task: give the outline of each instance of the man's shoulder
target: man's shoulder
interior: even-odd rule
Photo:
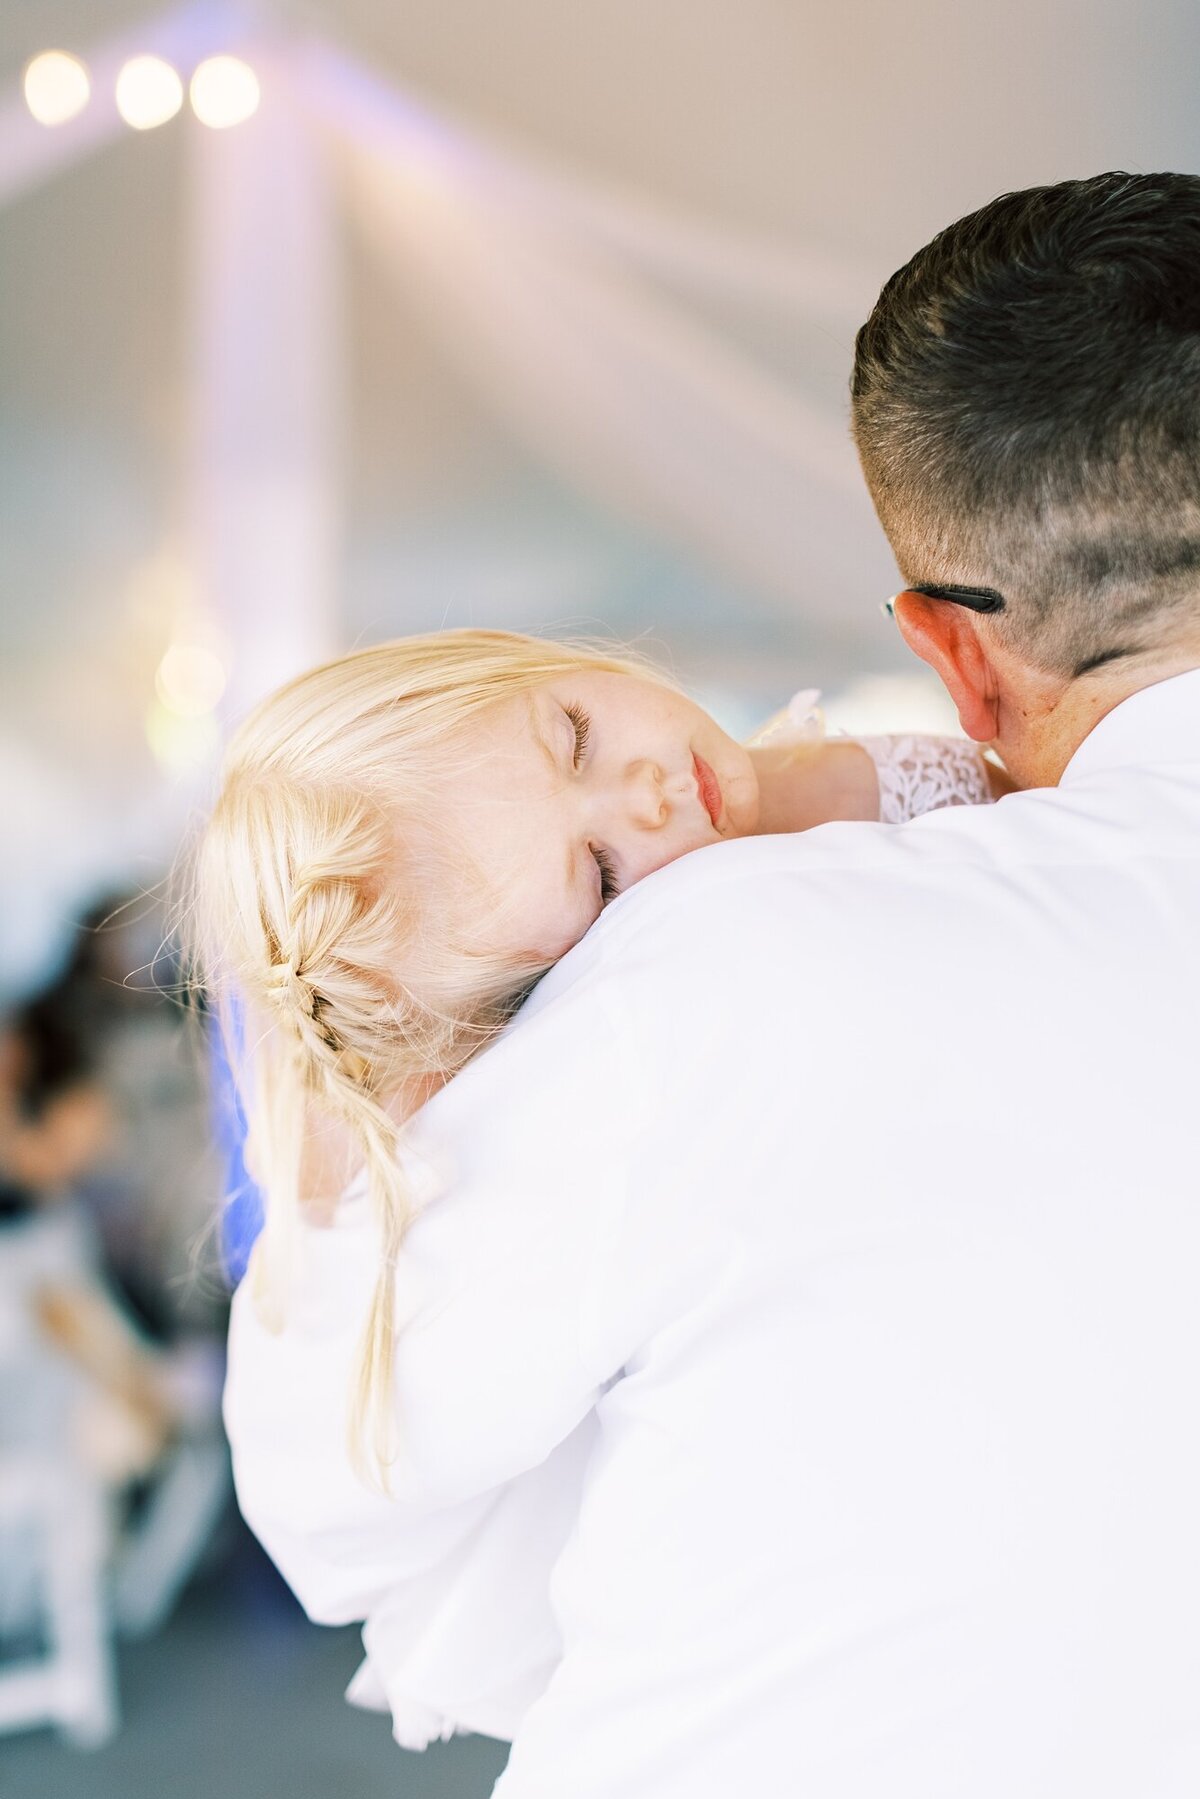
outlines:
[[[555,1014],[561,1027],[575,1014],[624,1036],[632,1014],[649,1008],[689,1029],[713,1029],[769,1002],[796,1003],[819,985],[822,971],[843,970],[879,954],[889,956],[900,929],[910,942],[926,923],[933,929],[950,892],[994,883],[994,865],[984,842],[973,831],[941,830],[919,847],[904,828],[845,822],[794,835],[749,838],[696,851],[654,873],[611,905],[586,937],[544,979],[521,1015],[520,1026],[540,1015]]]
[[[583,1008],[590,1015],[637,1012],[671,1006],[681,1018],[736,1028],[743,1012],[776,1000],[800,1005],[828,982],[872,987],[881,999],[892,988],[908,989],[910,969],[969,962],[987,942],[991,967],[1006,963],[1006,944],[1022,941],[1027,959],[1039,943],[1050,953],[1068,952],[1076,924],[1119,940],[1136,934],[1136,911],[1166,842],[1182,856],[1195,858],[1200,793],[1177,815],[1159,806],[1141,781],[1122,797],[1113,788],[1047,790],[1013,795],[993,806],[951,808],[896,826],[840,822],[795,835],[751,838],[698,850],[650,876],[610,906],[587,937],[545,979],[530,1010]]]
[[[872,907],[953,878],[955,873],[995,868],[998,848],[982,809],[959,808],[899,827],[861,822],[834,823],[796,834],[753,837],[707,847],[664,867],[629,891],[603,915],[596,929],[614,954],[645,932],[690,930],[728,912],[783,928],[800,913],[850,904],[853,911],[869,892]],[[937,819],[933,831],[915,829]]]
[[[1146,933],[1155,933],[1155,955],[1169,963],[1183,952],[1180,921],[1191,918],[1200,877],[1200,785],[1135,769],[1111,771],[1071,787],[1015,794],[993,806],[949,808],[897,826],[839,822],[796,835],[752,838],[705,848],[666,866],[623,895],[545,979],[515,1024],[520,1056],[560,1086],[574,1078],[576,1047],[628,1088],[631,1046],[649,1045],[651,1061],[688,1064],[716,1039],[798,1053],[797,1026],[838,1016],[845,1030],[877,1036],[889,1023],[928,1019],[932,1030],[954,1032],[952,996],[972,990],[983,976],[1016,1004],[1049,983],[1068,997],[1093,982],[1098,958],[1113,976],[1146,956]]]
[[[604,914],[593,932],[614,956],[646,934],[666,935],[710,928],[715,920],[738,918],[773,935],[804,917],[819,918],[829,929],[856,928],[864,914],[885,916],[899,906],[935,918],[946,895],[958,890],[973,895],[989,891],[996,907],[1021,906],[1023,889],[1043,891],[1043,877],[1077,867],[1156,858],[1166,849],[1194,858],[1200,817],[1200,784],[1193,779],[1175,789],[1154,771],[1134,768],[1110,771],[1094,782],[1014,793],[994,805],[945,807],[898,826],[857,822],[831,823],[802,833],[755,837],[709,846],[663,868],[633,888]]]

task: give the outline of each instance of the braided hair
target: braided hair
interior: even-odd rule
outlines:
[[[358,1470],[385,1485],[395,1451],[392,1363],[395,1350],[394,1281],[403,1238],[414,1213],[400,1154],[406,1094],[427,1095],[494,1039],[549,964],[484,953],[431,907],[417,904],[415,882],[405,880],[404,848],[420,838],[422,853],[443,854],[446,880],[458,879],[452,844],[438,844],[430,781],[452,763],[464,729],[498,701],[583,666],[665,680],[634,658],[500,632],[462,631],[412,638],[352,653],[299,678],[260,704],[228,748],[217,801],[195,855],[191,933],[199,979],[222,1015],[249,1125],[247,1163],[266,1197],[265,1223],[249,1268],[254,1302],[268,1327],[284,1329],[302,1202],[302,1165],[306,1144],[325,1122],[342,1126],[363,1171],[379,1230],[380,1266],[363,1334],[350,1415],[351,1452]],[[230,1023],[235,1002],[251,1025],[244,1057]]]

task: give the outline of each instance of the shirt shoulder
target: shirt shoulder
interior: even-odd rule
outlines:
[[[705,847],[658,871],[625,894],[604,913],[587,941],[601,940],[610,967],[620,949],[650,930],[686,935],[726,909],[742,912],[749,923],[780,931],[808,910],[828,909],[852,922],[862,908],[915,900],[924,906],[932,890],[1004,877],[995,889],[998,904],[1015,901],[1023,872],[1169,857],[1194,859],[1200,856],[1200,765],[1183,768],[1107,770],[1069,786],[1012,793],[996,804],[950,806],[896,823],[834,822],[801,833],[754,837]]]
[[[604,1017],[606,1034],[625,1047],[621,1076],[636,1088],[631,1049],[687,1066],[704,1060],[715,1037],[810,1063],[821,1033],[836,1021],[839,1032],[954,1031],[949,988],[981,976],[1032,992],[1055,964],[1057,981],[1090,981],[1098,954],[1123,964],[1143,937],[1147,921],[1161,911],[1166,943],[1182,904],[1195,904],[1200,873],[1200,779],[1194,769],[1185,781],[1134,769],[1070,787],[1011,795],[992,806],[950,808],[896,826],[841,822],[792,836],[752,838],[702,849],[657,872],[615,902],[580,946],[548,976],[536,1004],[557,1011],[561,1022]]]

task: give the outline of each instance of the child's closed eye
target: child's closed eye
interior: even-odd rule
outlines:
[[[581,766],[582,761],[590,740],[591,732],[591,720],[582,707],[575,703],[570,703],[564,708],[575,729],[574,767],[578,770]]]
[[[609,904],[621,891],[612,857],[605,850],[591,845],[591,852],[600,871],[601,879],[601,900],[603,906]]]

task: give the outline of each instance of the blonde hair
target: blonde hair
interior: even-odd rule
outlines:
[[[304,1142],[321,1119],[346,1127],[378,1220],[383,1254],[363,1336],[350,1413],[350,1447],[357,1467],[383,1483],[395,1449],[390,1393],[395,1336],[394,1281],[399,1249],[413,1209],[399,1158],[400,1126],[388,1102],[408,1084],[447,1079],[497,1035],[548,963],[487,953],[456,935],[450,915],[425,916],[402,879],[403,831],[410,825],[444,853],[446,879],[455,878],[454,848],[430,830],[432,782],[452,765],[465,729],[499,701],[583,668],[624,673],[670,685],[663,674],[630,654],[494,631],[462,630],[403,639],[354,652],[300,676],[262,702],[236,732],[223,765],[218,797],[193,863],[193,936],[201,982],[219,1008],[248,1119],[247,1162],[265,1197],[265,1223],[251,1266],[253,1301],[269,1328],[282,1329],[301,1201]]]

